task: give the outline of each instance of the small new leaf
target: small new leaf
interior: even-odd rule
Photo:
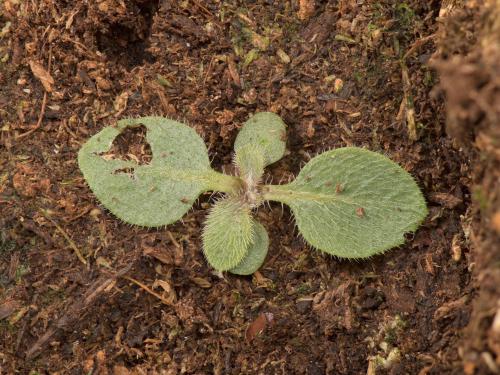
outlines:
[[[265,161],[263,156],[260,152],[259,148],[249,143],[247,146],[241,147],[235,155],[235,159],[234,160],[240,176],[244,181],[248,181],[255,184],[259,183],[261,179],[264,172],[264,166]]]
[[[300,172],[296,179],[288,185],[269,186],[264,198],[283,202],[291,207],[300,232],[307,242],[318,249],[343,258],[365,258],[404,243],[404,233],[415,231],[427,214],[425,201],[417,185],[411,176],[397,164],[380,154],[359,148],[350,147],[337,149],[323,153],[309,161]]]
[[[249,206],[234,197],[231,197],[220,200],[214,204],[207,217],[202,237],[204,253],[210,265],[219,271],[226,271],[235,267],[240,264],[247,254],[250,247],[254,240],[254,223]]]
[[[286,126],[279,116],[270,112],[262,112],[254,115],[247,120],[241,129],[235,141],[234,148],[237,156],[241,149],[248,145],[252,145],[264,158],[264,166],[269,165],[281,159],[285,152],[286,142]]]
[[[269,245],[269,238],[266,229],[261,224],[254,220],[253,219],[254,231],[254,238],[247,251],[246,255],[240,263],[235,267],[229,270],[230,273],[241,275],[250,275],[257,271],[263,264],[267,254]]]

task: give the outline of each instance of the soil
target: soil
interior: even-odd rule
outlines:
[[[482,373],[498,373],[500,365],[500,246],[500,81],[500,4],[496,2],[478,2],[456,10],[455,14],[447,20],[440,33],[441,61],[437,62],[436,66],[441,76],[441,86],[446,94],[447,118],[447,132],[454,137],[458,145],[476,153],[477,157],[474,164],[472,193],[473,201],[471,208],[474,219],[469,234],[473,250],[471,260],[475,269],[473,273],[479,292],[474,301],[470,321],[463,334],[464,338],[461,349],[464,359],[464,370],[465,374]]]
[[[95,0],[76,2],[61,0],[3,0],[0,9],[0,373],[41,374],[371,374],[492,374],[500,368],[499,253],[500,216],[498,111],[499,106],[499,52],[494,2],[474,2],[463,8],[451,1],[301,1]],[[205,194],[180,223],[154,230],[126,225],[102,208],[85,183],[76,163],[77,150],[92,135],[121,118],[156,114],[188,123],[207,141],[214,169],[230,171],[232,146],[240,125],[254,112],[276,111],[288,125],[287,156],[268,169],[275,182],[289,179],[314,155],[326,149],[355,145],[383,153],[412,173],[427,199],[430,213],[421,228],[401,247],[363,262],[342,261],[308,248],[297,235],[290,212],[278,205],[260,208],[257,215],[270,233],[270,251],[263,268],[250,277],[214,273],[201,253],[200,230],[212,198]],[[151,155],[141,129],[122,135],[115,145],[115,153],[147,163]]]

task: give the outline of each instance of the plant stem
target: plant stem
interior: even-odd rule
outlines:
[[[276,201],[286,203],[287,201],[293,193],[289,190],[288,185],[264,185],[261,190],[262,192],[262,196],[263,200],[268,201]]]
[[[236,194],[242,190],[243,186],[243,182],[239,177],[233,176],[228,175],[214,171],[210,171],[210,172],[207,176],[209,190],[223,192],[229,194]]]

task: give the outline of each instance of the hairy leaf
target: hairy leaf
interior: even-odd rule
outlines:
[[[236,198],[229,197],[216,202],[210,211],[207,217],[203,234],[203,249],[206,257],[211,266],[220,271],[227,271],[237,266],[244,258],[247,254],[248,250],[254,239],[254,222],[251,216],[251,210],[247,205]]]
[[[261,112],[254,115],[247,120],[241,129],[235,141],[234,147],[236,155],[246,146],[250,144],[264,157],[264,166],[274,163],[283,157],[285,150],[286,125],[278,115],[270,112]]]
[[[235,163],[237,167],[239,176],[241,178],[243,189],[239,193],[242,197],[252,208],[257,207],[263,202],[259,189],[260,189],[260,185],[264,171],[264,159],[262,155],[253,145],[249,144],[240,149],[235,158]]]
[[[411,176],[398,165],[383,155],[359,148],[342,148],[323,153],[312,159],[301,171],[296,180],[287,185],[267,186],[264,198],[280,201],[291,207],[300,232],[312,246],[336,256],[347,258],[365,258],[404,243],[404,233],[414,231],[423,220],[427,213],[425,201],[417,185]]]
[[[229,176],[224,177],[211,169],[205,144],[195,131],[187,126],[175,121],[159,117],[144,117],[119,121],[116,127],[107,127],[89,139],[80,150],[78,156],[78,163],[88,184],[96,196],[107,209],[124,221],[133,224],[152,227],[170,224],[181,218],[190,208],[199,195],[201,193],[221,185]],[[149,165],[140,165],[134,161],[119,160],[102,155],[111,149],[113,140],[127,127],[135,127],[143,125],[147,128],[146,139],[151,148],[153,157]],[[234,180],[228,180],[226,185],[230,185]]]
[[[263,264],[267,254],[269,245],[269,238],[266,229],[261,224],[252,219],[254,228],[254,238],[247,251],[246,255],[240,263],[235,267],[229,270],[231,273],[241,275],[250,275],[257,271]]]
[[[234,160],[239,172],[241,178],[248,183],[256,185],[260,181],[262,176],[264,172],[264,158],[262,154],[260,154],[259,149],[252,144],[248,144],[247,146],[241,147],[235,155],[235,159]]]

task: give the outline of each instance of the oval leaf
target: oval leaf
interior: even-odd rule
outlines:
[[[265,166],[273,163],[279,160],[283,157],[285,150],[286,125],[278,115],[270,112],[261,112],[254,115],[247,120],[241,129],[235,141],[234,148],[237,155],[241,149],[247,145],[251,145],[257,149],[264,158]]]
[[[218,172],[211,170],[206,147],[203,141],[195,131],[182,123],[159,117],[144,117],[119,121],[117,127],[107,127],[89,139],[80,150],[78,156],[79,167],[91,189],[104,206],[125,222],[138,225],[152,227],[169,224],[178,220],[187,212],[200,194],[210,188],[210,175]],[[127,127],[135,127],[143,125],[147,128],[146,139],[152,150],[152,162],[147,165],[140,165],[133,161],[120,160],[101,156],[111,148],[113,140]]]
[[[269,238],[266,229],[257,221],[253,220],[254,230],[254,239],[248,248],[246,256],[243,259],[237,266],[229,270],[229,272],[239,275],[250,275],[257,271],[262,265],[267,255],[269,244]]]
[[[415,231],[427,214],[427,210],[424,198],[413,178],[397,164],[380,154],[359,148],[341,148],[324,153],[312,159],[301,171],[295,181],[288,185],[268,186],[265,198],[283,202],[291,207],[301,234],[312,246],[334,255],[345,258],[365,258],[404,243],[404,233]]]
[[[247,254],[248,250],[254,239],[254,230],[253,221],[250,208],[245,204],[239,201],[235,198],[224,198],[213,205],[207,217],[203,233],[203,247],[204,253],[210,265],[219,271],[227,271],[237,266],[244,258]]]

